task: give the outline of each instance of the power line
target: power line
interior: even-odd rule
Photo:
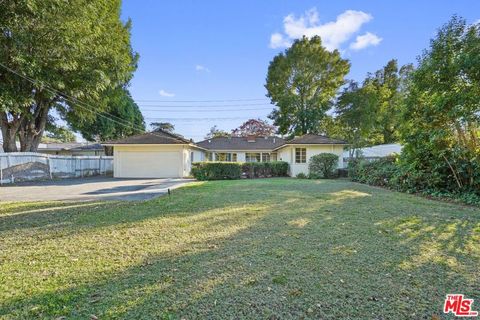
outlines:
[[[252,118],[250,117],[227,117],[207,118],[164,118],[158,117],[160,118],[149,117],[144,118],[147,119],[158,121],[176,121],[174,122],[181,121],[211,121],[232,120],[244,120]]]
[[[86,103],[81,102],[76,97],[72,97],[49,86],[44,84],[45,88],[52,93],[57,94],[63,95],[65,100],[75,103],[79,107],[86,110],[105,118],[105,119],[110,120],[118,124],[141,132],[146,132],[142,127],[137,127],[129,122],[129,121],[108,113],[106,112],[100,112],[95,110],[89,109],[81,104],[94,108],[92,106]],[[1,66],[8,71],[34,84],[36,83],[35,79],[23,75],[16,71],[1,63],[0,62],[0,66]],[[112,117],[120,119],[123,123],[112,118],[108,117],[101,113],[104,113]]]
[[[149,102],[168,103],[207,103],[220,102],[218,103],[225,102],[232,102],[253,101],[269,101],[269,99],[265,98],[255,98],[251,99],[232,99],[212,100],[145,100],[143,99],[135,100],[135,102]]]
[[[270,106],[272,107],[274,105],[262,103],[254,103],[250,104],[246,103],[248,104],[238,104],[218,105],[165,105],[145,104],[138,104],[136,105],[148,107],[165,108],[213,108],[218,107],[216,108],[229,107],[240,107],[247,106],[245,107],[252,106]]]
[[[182,113],[203,112],[229,112],[246,111],[250,111],[273,110],[273,108],[258,108],[238,109],[233,110],[223,109],[216,109],[200,110],[202,109],[194,110],[185,110],[165,109],[146,109],[142,107],[141,109],[142,111],[153,112],[165,112]]]
[[[146,131],[142,128],[138,127],[127,120],[121,118],[104,111],[100,112],[90,108],[94,108],[93,106],[87,103],[81,101],[74,97],[68,95],[46,84],[42,81],[43,86],[49,91],[54,94],[62,95],[65,100],[72,102],[82,109],[86,110],[113,122],[125,127],[133,129],[143,133]],[[208,120],[212,121],[229,120],[242,120],[249,119],[249,117],[245,117],[209,118],[151,118],[147,117],[144,119],[148,119],[156,121],[191,121]],[[8,71],[34,84],[39,81],[29,77],[21,74],[13,69],[1,63],[0,62],[0,66],[1,66]],[[232,110],[224,110],[227,111],[234,111]],[[115,118],[120,120],[113,119]],[[154,133],[150,133],[154,135]]]

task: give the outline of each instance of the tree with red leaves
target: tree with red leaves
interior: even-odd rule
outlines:
[[[273,136],[276,132],[276,127],[268,123],[264,120],[258,119],[250,119],[245,122],[237,128],[232,130],[232,136],[242,137],[251,136]]]

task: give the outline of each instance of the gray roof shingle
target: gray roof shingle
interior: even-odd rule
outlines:
[[[327,137],[322,135],[312,134],[306,134],[306,135],[295,137],[292,139],[285,141],[286,144],[348,144],[344,141]]]
[[[112,144],[114,145],[117,144],[189,144],[192,142],[178,135],[167,132],[160,130],[157,131],[151,132],[135,135],[121,139],[109,141],[102,143],[108,145]]]
[[[272,136],[268,137],[256,137],[254,142],[249,142],[246,137],[218,137],[209,139],[195,143],[200,147],[210,150],[272,150],[284,144],[284,139],[277,137]]]

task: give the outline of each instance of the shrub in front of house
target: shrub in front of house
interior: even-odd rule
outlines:
[[[245,176],[249,178],[258,178],[275,177],[279,177],[288,176],[288,172],[289,164],[284,161],[272,161],[270,162],[246,162],[242,164],[242,171]]]
[[[242,174],[242,167],[241,163],[235,162],[196,162],[192,164],[191,174],[194,178],[201,181],[208,180],[225,180],[240,179]]]
[[[288,162],[282,161],[271,161],[273,162],[268,162],[271,168],[271,170],[272,176],[277,177],[281,177],[288,176],[288,172],[289,166]]]
[[[308,163],[309,173],[309,178],[331,178],[335,177],[335,171],[338,165],[339,156],[331,153],[322,153],[312,156],[309,160],[309,165]]]
[[[385,158],[369,162],[362,159],[355,159],[349,162],[348,170],[350,179],[357,182],[365,183],[371,185],[386,187],[393,187],[397,188],[396,183],[397,177],[399,173],[399,169],[395,162],[395,158],[391,157]]]
[[[197,162],[193,163],[191,172],[192,176],[198,180],[221,180],[240,179],[243,175],[249,178],[256,178],[279,177],[288,176],[288,170],[289,166],[287,162],[281,161],[274,161],[270,162],[250,162],[246,163],[232,162]]]

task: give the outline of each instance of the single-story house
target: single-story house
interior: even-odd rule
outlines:
[[[339,168],[343,168],[343,150],[346,145],[344,141],[329,138],[321,135],[309,134],[287,140],[277,136],[263,137],[218,137],[205,140],[195,143],[178,135],[162,131],[155,131],[104,143],[107,146],[113,146],[114,152],[114,177],[143,178],[178,177],[186,177],[190,175],[192,162],[206,161],[263,162],[279,160],[288,162],[290,166],[290,173],[293,177],[299,173],[308,173],[308,160],[314,155],[322,153],[333,153],[339,156]]]
[[[54,155],[75,156],[105,156],[106,154],[104,146],[98,143],[83,143],[75,142],[73,143],[40,143],[37,149],[37,153]],[[1,145],[1,139],[0,141],[0,153],[3,153],[3,149]],[[20,151],[20,143],[17,142],[17,147]]]
[[[38,153],[58,155],[75,156],[105,156],[105,147],[98,143],[40,143],[37,149]]]

